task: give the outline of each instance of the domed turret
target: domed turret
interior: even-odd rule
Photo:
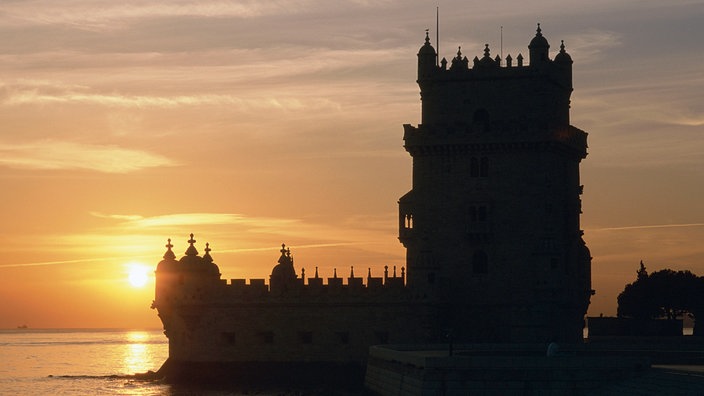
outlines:
[[[418,53],[418,79],[420,80],[431,75],[437,68],[437,54],[430,42],[429,33],[426,29],[426,36],[424,45],[420,49]]]
[[[171,249],[173,246],[171,243],[171,239],[169,238],[165,246],[167,250],[163,256],[163,260],[158,263],[156,271],[159,272],[169,272],[175,270],[178,262],[175,260],[176,256]]]
[[[530,64],[535,65],[549,60],[549,48],[550,46],[546,38],[542,35],[542,31],[538,22],[535,38],[534,36],[529,45]]]
[[[187,242],[191,245],[187,249],[184,256],[178,261],[181,265],[181,269],[187,271],[200,271],[204,269],[204,267],[202,264],[202,258],[198,256],[198,252],[194,245],[196,241],[193,233],[190,234],[190,238]]]
[[[561,43],[560,47],[560,51],[556,56],[554,60],[555,62],[559,63],[568,64],[566,63],[572,64],[573,62],[571,57],[565,50],[564,40],[562,40]]]
[[[209,247],[209,243],[206,243],[205,253],[202,259],[203,263],[204,263],[208,273],[214,275],[218,277],[220,276],[219,267],[214,263],[212,258],[210,254],[211,248]]]
[[[295,270],[293,266],[293,260],[290,253],[290,249],[286,248],[285,244],[282,244],[281,255],[278,260],[278,264],[273,268],[271,276],[272,280],[275,278],[281,281],[287,281],[292,279],[296,279],[296,275]]]

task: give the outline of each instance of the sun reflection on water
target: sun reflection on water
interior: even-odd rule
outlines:
[[[129,374],[139,373],[143,373],[149,370],[156,370],[155,366],[153,346],[151,342],[149,333],[145,331],[131,331],[126,334],[126,341],[123,358],[122,371]]]

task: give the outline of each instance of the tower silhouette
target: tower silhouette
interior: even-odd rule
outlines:
[[[455,336],[467,341],[543,341],[548,338],[572,341],[581,340],[583,321],[591,294],[590,269],[591,258],[580,229],[581,195],[579,164],[587,155],[586,133],[570,124],[569,113],[572,84],[572,61],[563,44],[554,59],[549,58],[549,45],[539,26],[529,46],[530,64],[524,66],[522,57],[492,58],[488,43],[481,58],[475,57],[471,65],[460,49],[450,62],[443,58],[440,62],[427,34],[418,54],[418,81],[422,105],[422,120],[419,126],[404,125],[404,147],[413,159],[412,189],[399,200],[399,239],[407,250],[407,284],[414,292],[437,302],[440,308],[438,329],[452,329]]]

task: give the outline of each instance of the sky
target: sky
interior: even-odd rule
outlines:
[[[588,132],[589,154],[580,167],[584,187],[582,225],[592,256],[593,295],[589,315],[615,315],[617,294],[635,277],[641,259],[649,270],[687,269],[704,276],[704,58],[704,4],[700,1],[613,0],[577,1],[466,1],[376,0],[201,1],[3,0],[0,4],[0,130],[0,326],[160,328],[157,313],[149,308],[153,297],[153,271],[171,237],[177,256],[185,252],[191,231],[201,254],[207,241],[224,278],[268,278],[282,242],[291,247],[297,269],[330,277],[334,268],[345,274],[351,266],[380,275],[385,265],[403,267],[405,251],[397,239],[397,200],[411,188],[411,158],[402,147],[403,123],[420,123],[420,105],[415,58],[428,28],[441,56],[450,59],[460,46],[467,57],[481,56],[486,42],[495,54],[526,55],[538,21],[554,56],[562,39],[574,61],[571,124]],[[129,283],[130,268],[143,268],[149,276],[143,286]],[[435,7],[440,6],[440,43],[435,43]]]

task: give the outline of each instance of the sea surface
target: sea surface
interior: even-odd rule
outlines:
[[[0,330],[0,395],[166,395],[170,396],[203,395],[215,396],[245,394],[220,390],[199,389],[176,387],[156,381],[133,379],[134,374],[158,370],[168,356],[168,341],[161,330],[142,331],[138,330],[16,329],[12,330]],[[249,392],[258,395],[271,394],[264,392]]]

